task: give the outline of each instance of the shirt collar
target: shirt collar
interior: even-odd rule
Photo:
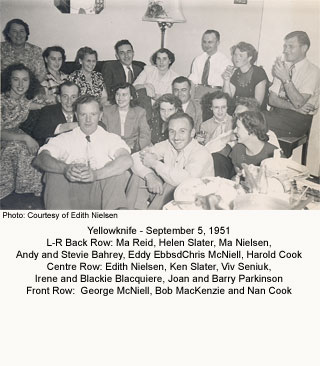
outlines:
[[[302,68],[308,61],[307,62],[307,58],[305,58],[300,61],[294,64],[295,69],[298,70]]]

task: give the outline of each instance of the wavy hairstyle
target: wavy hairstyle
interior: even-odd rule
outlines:
[[[21,63],[17,64],[14,64],[10,65],[2,72],[1,77],[1,92],[3,93],[7,92],[11,90],[11,83],[12,73],[15,71],[25,71],[29,74],[30,82],[29,87],[26,93],[26,98],[30,100],[34,98],[40,91],[41,90],[41,86],[39,82],[32,71],[27,67]]]
[[[169,50],[170,49],[165,48],[161,48],[155,52],[151,57],[152,62],[155,66],[156,65],[156,61],[158,53],[166,53],[168,57],[170,62],[169,63],[169,68],[175,61],[175,57],[174,53]]]
[[[57,52],[61,53],[62,57],[62,65],[65,62],[66,58],[65,50],[62,47],[58,46],[50,46],[52,47],[47,47],[42,54],[45,64],[46,62],[45,58],[48,58],[50,54],[50,52]]]
[[[83,60],[86,54],[90,55],[94,54],[96,58],[96,61],[98,61],[98,56],[97,51],[96,51],[89,47],[81,47],[77,52],[76,56],[75,61],[78,65],[80,65],[80,61],[78,60]]]
[[[249,134],[253,134],[261,141],[266,142],[270,139],[269,138],[267,134],[268,130],[268,126],[264,116],[261,112],[248,111],[241,113],[237,116],[240,121],[241,121],[243,125],[247,130]]]
[[[28,40],[30,32],[28,24],[23,21],[23,20],[16,18],[17,19],[13,19],[8,22],[7,23],[2,33],[3,33],[4,36],[6,41],[11,42],[11,40],[9,36],[10,29],[12,24],[18,24],[23,26],[25,30],[26,34],[26,41]]]
[[[178,111],[183,111],[182,108],[182,103],[180,99],[172,94],[168,93],[166,94],[164,94],[158,98],[154,104],[153,109],[154,110],[156,111],[160,111],[160,105],[163,101],[164,102],[168,103],[174,106],[177,110]]]
[[[115,86],[113,92],[111,99],[111,103],[114,104],[116,104],[115,96],[117,91],[120,89],[124,89],[129,88],[129,91],[132,98],[130,101],[130,107],[134,107],[137,106],[138,101],[138,97],[135,89],[133,85],[129,83],[125,82],[126,83],[122,83]]]
[[[231,47],[231,55],[233,56],[236,49],[239,49],[241,53],[242,52],[246,52],[248,57],[251,57],[250,64],[252,65],[256,62],[258,55],[258,53],[254,46],[248,43],[244,42],[239,42],[239,43]]]

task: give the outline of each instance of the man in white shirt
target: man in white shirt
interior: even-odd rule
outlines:
[[[225,70],[227,66],[231,64],[230,60],[225,55],[218,51],[218,47],[220,42],[220,33],[215,30],[206,30],[202,37],[202,48],[204,52],[193,60],[191,72],[188,78],[191,80],[196,87],[195,92],[195,99],[200,99],[206,92],[215,91],[209,88],[219,89],[223,86],[222,74]]]
[[[172,83],[172,93],[181,100],[182,106],[183,111],[188,114],[193,118],[196,132],[198,132],[200,126],[202,122],[202,111],[201,106],[199,102],[191,98],[191,81],[187,78],[183,76],[178,76]]]
[[[191,177],[214,176],[213,160],[208,150],[197,142],[194,138],[195,132],[193,119],[187,114],[182,112],[177,112],[169,118],[168,124],[169,134],[168,140],[163,141],[132,156],[134,163],[132,170],[134,174],[129,182],[127,194],[129,208],[144,209],[160,209],[168,202],[173,199],[173,190],[182,182]],[[148,201],[149,199],[150,205],[148,206]]]
[[[88,95],[83,95],[76,100],[75,105],[79,126],[71,131],[50,139],[48,143],[41,147],[34,161],[35,166],[45,171],[45,188],[44,199],[46,209],[110,209],[127,208],[127,203],[125,192],[125,187],[128,179],[125,173],[132,166],[132,161],[129,148],[121,138],[117,135],[109,133],[102,128],[98,124],[102,114],[99,103],[96,98]]]
[[[273,68],[274,79],[270,90],[269,103],[273,108],[270,112],[266,112],[265,115],[270,129],[275,132],[278,137],[283,137],[294,136],[298,137],[302,136],[310,131],[313,116],[317,111],[319,104],[320,74],[319,68],[310,62],[306,57],[307,52],[310,46],[310,40],[306,32],[300,31],[294,31],[285,36],[283,49],[284,61],[279,58],[277,59]]]

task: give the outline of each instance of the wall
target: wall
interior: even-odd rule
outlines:
[[[239,41],[244,40],[251,43],[259,49],[258,65],[262,64],[270,77],[272,65],[276,56],[282,53],[283,36],[290,31],[300,29],[307,31],[310,36],[312,45],[308,55],[312,62],[319,65],[319,0],[248,0],[248,5],[235,5],[232,0],[181,0],[183,11],[188,22],[174,25],[166,33],[165,46],[174,51],[177,59],[173,67],[180,75],[188,75],[191,63],[195,55],[201,53],[200,39],[204,30],[210,28],[219,30],[221,34],[220,50],[228,56],[230,47]],[[118,39],[129,38],[134,45],[136,58],[148,63],[152,53],[160,47],[160,31],[155,23],[141,21],[147,6],[148,0],[105,0],[106,8],[101,14],[95,16],[85,15],[73,15],[61,14],[54,6],[54,0],[2,0],[0,18],[2,30],[7,21],[16,17],[24,19],[29,25],[31,31],[30,42],[38,45],[43,48],[50,45],[59,44],[67,50],[67,60],[73,60],[78,48],[85,45],[90,46],[98,51],[99,59],[114,59],[114,53],[113,46]],[[319,139],[320,123],[318,114],[314,119],[310,141],[310,150],[312,154],[308,153],[308,165],[313,174],[319,174]],[[300,155],[296,153],[294,158],[299,159]]]

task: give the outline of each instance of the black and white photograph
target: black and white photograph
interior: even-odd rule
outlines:
[[[86,209],[175,210],[320,209],[319,165],[320,161],[319,136],[319,46],[318,1],[254,0],[248,1],[214,0],[120,1],[75,0],[65,1],[1,1],[2,40],[1,47],[1,173],[0,196],[2,209]]]

